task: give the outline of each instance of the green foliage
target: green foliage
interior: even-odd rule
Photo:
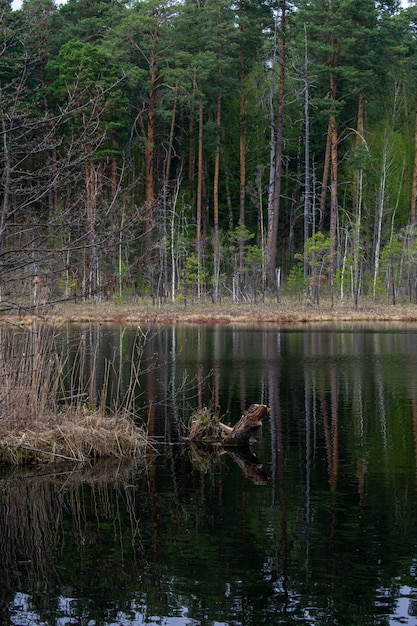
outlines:
[[[259,247],[254,245],[251,245],[247,247],[245,256],[247,265],[257,268],[261,268],[262,258],[262,251]]]
[[[295,256],[296,259],[300,259],[307,260],[314,273],[321,273],[328,269],[330,260],[331,242],[330,238],[319,231],[307,240],[304,245],[304,255],[297,253]]]
[[[386,292],[386,287],[384,283],[383,277],[379,274],[376,279],[374,289],[376,297],[377,296],[384,296],[385,298]]]
[[[14,12],[6,2],[1,12],[0,103],[2,177],[0,183],[0,240],[17,267],[45,266],[62,276],[62,266],[83,285],[94,275],[103,286],[117,276],[118,260],[123,256],[127,275],[134,276],[142,292],[151,293],[175,283],[175,296],[181,284],[192,291],[210,289],[214,199],[218,195],[221,236],[220,271],[222,282],[229,291],[238,272],[241,289],[253,294],[265,289],[265,241],[267,237],[270,167],[275,158],[270,126],[279,81],[272,71],[278,42],[274,42],[272,5],[251,0],[235,5],[219,0],[174,2],[105,0],[70,0],[60,7],[50,0],[25,0],[21,11]],[[405,268],[410,282],[414,255],[412,244],[398,258],[391,235],[409,224],[414,152],[413,135],[417,17],[415,7],[394,11],[393,6],[368,0],[303,1],[287,4],[287,49],[285,122],[279,241],[283,279],[291,293],[305,291],[304,275],[299,264],[285,273],[294,250],[300,250],[305,238],[299,214],[304,200],[306,84],[309,88],[310,165],[312,173],[310,238],[298,260],[307,261],[311,276],[332,276],[340,288],[343,259],[350,259],[352,223],[357,226],[361,290],[365,293],[373,279],[376,223],[382,214],[380,245],[382,269]],[[329,197],[321,203],[321,192],[330,186],[325,180],[327,123],[330,109],[336,114],[338,127],[338,222],[334,259],[330,259],[330,240],[323,234],[329,227]],[[202,237],[200,267],[196,267],[196,254],[184,258],[184,250],[195,250],[197,188],[200,192]],[[364,129],[357,129],[359,94],[365,98]],[[177,201],[185,206],[180,222],[170,228]],[[329,97],[330,75],[336,82],[336,98]],[[344,281],[349,279],[350,260],[345,266]],[[244,206],[244,224],[236,223]],[[405,281],[398,281],[398,288],[406,292]],[[92,230],[86,232],[86,211]],[[362,177],[358,194],[358,171]]]
[[[245,246],[249,242],[253,240],[254,234],[244,225],[239,222],[237,226],[230,232],[229,237],[230,245],[235,247],[242,242]]]
[[[321,286],[327,279],[330,271],[331,257],[331,239],[319,231],[307,240],[304,245],[304,255],[297,253],[294,258],[308,262],[311,274],[309,281],[309,285],[312,289],[313,295],[317,303],[319,303],[320,297]]]
[[[199,261],[197,254],[194,252],[188,255],[186,259],[182,283],[180,289],[187,294],[195,295],[198,293],[198,289],[204,287],[208,277],[208,273]]]
[[[403,243],[401,235],[394,235],[391,241],[386,244],[382,250],[381,255],[381,261],[384,266],[389,266],[394,267],[398,265],[402,257],[403,249]]]
[[[302,263],[297,263],[290,269],[287,281],[287,289],[291,295],[295,295],[298,297],[302,297],[306,293],[307,285],[307,280],[304,274],[304,268]]]

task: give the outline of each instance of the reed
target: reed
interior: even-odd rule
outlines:
[[[9,472],[3,471],[0,480],[0,561],[2,566],[1,575],[3,598],[13,589],[25,587],[32,596],[38,600],[37,607],[42,606],[50,589],[53,596],[52,586],[62,579],[65,558],[85,559],[87,550],[100,551],[101,533],[91,531],[96,525],[101,528],[103,521],[116,544],[136,546],[132,553],[141,552],[139,525],[136,513],[139,509],[138,496],[140,492],[142,505],[146,487],[139,490],[131,488],[132,477],[143,484],[147,478],[145,469],[132,460],[124,462],[108,459],[104,459],[91,465],[85,465],[74,472],[73,464],[63,465],[48,472],[35,467],[16,473],[12,467]],[[90,501],[94,503],[94,522],[91,518]],[[118,556],[120,563],[126,558],[119,549]],[[130,511],[128,517],[121,515],[124,510]],[[2,611],[1,624],[6,622]],[[64,547],[70,542],[70,551]],[[35,623],[47,623],[41,620]]]
[[[99,398],[90,399],[85,389],[89,388],[86,370],[86,351],[81,345],[71,365],[60,355],[58,348],[59,336],[49,328],[33,326],[29,328],[0,331],[0,462],[15,464],[24,462],[71,461],[82,463],[92,459],[112,457],[122,459],[139,455],[146,447],[146,432],[135,423],[131,413],[131,406],[115,404],[110,415],[104,400],[107,390],[106,381]],[[90,360],[89,378],[94,379],[95,355]]]

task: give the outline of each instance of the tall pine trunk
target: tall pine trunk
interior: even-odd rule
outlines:
[[[201,279],[202,257],[202,207],[203,195],[204,173],[203,150],[203,101],[200,95],[199,104],[199,115],[198,138],[198,162],[197,185],[197,203],[196,226],[197,265],[198,276],[197,283],[198,298],[200,298],[201,292]]]
[[[324,222],[326,211],[326,200],[328,187],[328,183],[330,168],[330,163],[331,143],[330,139],[331,135],[330,128],[330,123],[329,121],[327,130],[326,141],[326,145],[323,169],[320,198],[319,211],[320,209],[319,223],[318,230],[323,231],[324,226]]]
[[[213,298],[216,303],[218,297],[219,278],[220,266],[220,252],[219,229],[219,184],[220,162],[220,142],[221,114],[221,96],[219,93],[217,100],[216,125],[217,132],[215,154],[214,170],[213,193],[214,225],[213,260],[214,264],[213,289]]]
[[[152,236],[155,202],[154,179],[154,157],[155,135],[156,113],[156,105],[158,82],[155,47],[153,46],[150,53],[149,65],[150,81],[150,87],[148,95],[149,100],[146,126],[144,118],[144,107],[141,107],[139,114],[139,120],[141,127],[144,140],[145,180],[145,195],[144,218],[145,243],[144,256],[147,263],[150,259],[152,248]]]
[[[333,300],[333,287],[336,264],[336,246],[337,224],[338,192],[338,140],[337,131],[336,108],[336,77],[334,72],[330,70],[330,95],[332,102],[329,119],[330,147],[331,178],[330,193],[330,226],[329,233],[331,244],[331,248],[330,253],[331,257],[330,262],[330,287]]]

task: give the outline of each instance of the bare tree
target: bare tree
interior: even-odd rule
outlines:
[[[280,21],[278,25],[278,16],[276,16],[274,27],[272,63],[272,75],[270,91],[271,140],[270,145],[270,182],[268,204],[268,223],[267,244],[269,264],[269,277],[271,284],[275,283],[278,226],[280,206],[283,144],[284,114],[285,80],[286,46],[286,0],[281,0],[279,4],[280,10]],[[274,83],[276,70],[279,69],[278,103],[275,105]],[[279,56],[278,53],[278,36],[279,38]]]

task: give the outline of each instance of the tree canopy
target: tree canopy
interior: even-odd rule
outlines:
[[[237,302],[291,296],[313,298],[351,299],[356,305],[365,296],[417,300],[417,267],[414,262],[417,185],[417,6],[402,8],[397,1],[353,0],[264,0],[184,0],[180,3],[155,0],[70,0],[60,7],[51,0],[24,0],[20,10],[12,11],[10,1],[0,1],[0,285],[2,302],[16,306],[73,298],[127,298],[147,295],[159,301],[231,297]]]

